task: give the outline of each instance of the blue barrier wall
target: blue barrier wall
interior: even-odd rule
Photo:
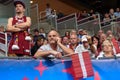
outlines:
[[[73,74],[71,70],[72,69],[71,66],[71,61],[70,59],[60,60],[56,60],[50,61],[42,60],[26,59],[19,59],[21,60],[15,59],[0,59],[0,80],[74,80],[73,76],[72,76]],[[120,59],[115,59],[117,60],[111,59],[107,60],[107,59],[103,60],[92,60],[92,64],[94,69],[94,77],[86,78],[88,79],[82,79],[85,80],[119,80],[120,70]]]

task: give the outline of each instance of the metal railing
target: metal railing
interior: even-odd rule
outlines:
[[[46,15],[46,11],[41,11],[39,15],[40,19],[39,18],[39,23],[45,22],[50,23],[48,24],[54,27],[56,27],[56,21],[57,19],[56,10],[53,10],[53,12],[51,12],[51,14],[47,16]]]
[[[99,14],[95,14],[96,17],[95,18],[92,16],[82,19],[78,21],[77,22],[78,26],[77,24],[78,29],[83,29],[87,30],[90,35],[93,35],[97,33],[97,31],[101,29],[100,20],[100,15]]]
[[[115,18],[105,21],[101,22],[101,28],[105,33],[109,30],[111,30],[112,31],[114,36],[116,37],[120,37],[120,17],[116,18]]]
[[[76,29],[76,30],[80,29],[84,29],[87,30],[90,35],[92,35],[97,34],[100,29],[104,30],[106,32],[108,30],[112,30],[114,35],[118,35],[118,32],[120,32],[116,30],[119,30],[120,22],[116,21],[119,19],[120,20],[119,18],[115,18],[110,20],[111,21],[110,24],[104,24],[107,22],[101,22],[100,19],[100,15],[98,14],[93,15],[97,17],[95,18],[92,16],[85,18],[81,19],[77,19],[78,17],[77,18],[77,13],[72,13],[74,14],[71,14],[67,16],[63,17],[59,19],[58,19],[55,17],[54,19],[50,20],[50,25],[54,26],[54,27],[61,35],[65,35],[63,34],[67,31],[70,31],[72,29]],[[40,17],[39,21],[40,19],[40,24],[44,21],[46,21],[47,23],[47,20],[46,13],[47,12],[44,11],[40,12]],[[49,23],[49,20],[48,22]]]
[[[30,11],[30,15],[32,23],[32,25],[30,27],[31,31],[32,30],[36,28],[39,28],[39,19],[38,8],[38,4],[35,4],[31,6]]]
[[[46,11],[41,11],[39,15],[40,19],[39,21],[41,22],[45,20],[46,20]]]
[[[76,19],[77,21],[76,17],[76,13],[74,13],[72,14],[59,19],[57,19],[57,24],[56,29],[62,36],[65,32],[66,31],[70,31],[72,29],[76,29],[77,24],[76,23]]]

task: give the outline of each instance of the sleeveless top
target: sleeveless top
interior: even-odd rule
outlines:
[[[30,41],[25,40],[26,34],[28,34],[28,29],[28,28],[24,30],[26,31],[12,32],[12,34],[11,39],[9,45],[8,52],[12,54],[12,53],[17,54],[29,55],[30,53]],[[12,25],[18,24],[21,23],[26,22],[26,16],[21,17],[23,18],[17,18],[16,16],[14,17],[13,18]],[[19,48],[18,50],[13,50],[12,47],[15,43],[16,44],[20,47]]]

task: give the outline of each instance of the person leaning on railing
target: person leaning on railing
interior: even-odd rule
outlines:
[[[59,35],[57,31],[53,30],[51,30],[48,34],[47,38],[48,40],[48,44],[41,46],[35,54],[34,57],[37,58],[41,57],[50,59],[53,58],[60,58],[63,56],[61,55],[69,54],[73,54],[74,52],[74,51],[68,48],[61,43],[61,40]]]

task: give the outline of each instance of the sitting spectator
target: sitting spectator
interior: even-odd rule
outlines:
[[[75,51],[75,50],[79,43],[79,38],[78,40],[77,34],[71,34],[70,37],[70,41],[69,48]]]
[[[53,30],[51,30],[48,34],[48,44],[46,45],[41,46],[35,54],[34,57],[41,57],[48,58],[52,58],[56,57],[57,58],[61,58],[63,54],[64,56],[64,53],[69,54],[75,53],[73,51],[73,50],[70,49],[65,46],[61,43],[61,40],[59,35],[57,31]]]
[[[36,42],[39,35],[39,32],[36,28],[34,31],[33,41]]]
[[[101,50],[99,38],[95,36],[94,35],[91,39],[92,42],[91,47],[91,52],[96,55],[95,56],[96,58],[99,54],[99,53]]]
[[[73,29],[70,31],[70,35],[74,34],[77,35],[77,31]]]
[[[111,21],[110,17],[108,13],[105,13],[104,16],[103,21],[103,25],[107,25],[111,23]]]
[[[62,39],[62,44],[66,46],[67,48],[69,44],[69,38],[65,36],[63,36]]]
[[[96,13],[93,11],[95,10],[91,9],[88,15],[91,16]]]
[[[33,57],[36,52],[40,47],[41,46],[44,44],[44,40],[46,40],[44,38],[39,36],[36,41],[35,44],[31,49],[31,54]]]
[[[46,37],[46,33],[44,32],[44,28],[40,28],[39,33],[39,35],[44,36],[44,39]]]
[[[112,7],[109,11],[110,18],[113,19],[115,18],[114,11],[114,9]]]
[[[66,31],[65,34],[66,38],[67,36],[69,40],[70,38],[70,32],[68,31]]]
[[[83,39],[87,38],[89,44],[91,44],[91,36],[89,35],[87,30],[83,30],[83,35],[81,39]]]
[[[34,30],[33,42],[35,43],[36,42],[38,37],[40,36],[44,38],[44,36],[43,35],[39,35],[39,30],[37,29]]]
[[[107,40],[105,40],[102,45],[102,50],[98,56],[97,59],[102,58],[111,58],[115,57],[114,53],[113,52],[113,46],[111,41]]]
[[[0,32],[4,32],[4,26],[0,26]]]
[[[95,55],[91,53],[90,45],[89,44],[87,38],[83,37],[85,38],[82,38],[81,42],[82,40],[82,44],[80,44],[76,47],[75,52],[76,53],[81,53],[85,51],[88,51],[90,55],[92,58],[96,56]]]
[[[102,34],[104,33],[103,30],[99,30],[97,36],[99,39],[101,35]]]
[[[105,35],[104,33],[100,35],[100,43],[102,44],[107,38],[106,33]]]
[[[108,37],[112,35],[113,37],[113,34],[111,30],[108,30],[106,36]]]
[[[88,14],[86,10],[85,9],[82,13],[82,17],[84,18],[88,17]]]
[[[78,35],[79,43],[82,44],[81,40],[83,35],[83,29],[79,29],[78,31]]]

